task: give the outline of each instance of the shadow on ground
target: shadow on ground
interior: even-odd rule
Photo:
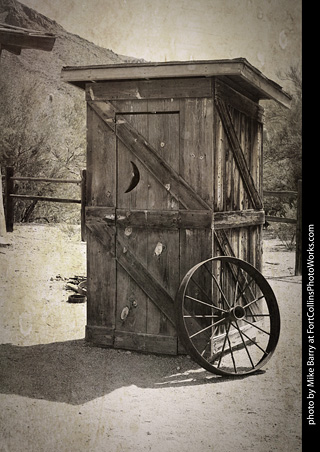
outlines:
[[[195,364],[186,356],[169,356],[144,354],[111,349],[105,349],[91,346],[83,340],[70,341],[28,346],[18,346],[10,344],[0,344],[0,394],[14,394],[31,398],[80,405],[109,393],[119,388],[134,385],[140,388],[161,388],[220,383],[233,380],[229,378],[225,378],[209,373]]]

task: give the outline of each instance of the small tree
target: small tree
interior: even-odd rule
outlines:
[[[301,76],[297,68],[292,67],[282,78],[287,80],[291,86],[292,104],[291,109],[287,109],[277,104],[271,104],[266,107],[266,133],[264,139],[264,184],[266,189],[271,190],[279,189],[296,190],[298,181],[302,176],[302,81]]]
[[[282,190],[297,191],[298,180],[302,178],[302,80],[300,72],[297,68],[292,67],[281,78],[291,85],[292,104],[291,109],[287,109],[277,104],[270,104],[265,108],[266,116],[266,122],[264,142],[264,189],[273,191]],[[282,199],[275,197],[269,197],[265,199],[265,210],[267,215],[286,217],[295,217],[297,204],[295,195],[292,198]],[[279,237],[284,233],[289,234],[291,243],[295,230],[294,225],[285,225],[281,224],[276,227]]]

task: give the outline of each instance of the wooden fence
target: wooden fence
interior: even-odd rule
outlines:
[[[6,188],[5,193],[5,206],[6,226],[7,232],[13,232],[14,214],[14,198],[21,199],[40,201],[63,203],[75,203],[81,205],[81,239],[85,242],[85,215],[86,193],[86,170],[81,170],[81,179],[62,179],[38,177],[30,177],[14,176],[14,167],[6,167],[5,174],[5,184]],[[26,181],[55,183],[70,184],[78,184],[81,188],[81,199],[65,198],[60,198],[45,196],[41,196],[25,194],[20,194],[14,193],[14,181]]]
[[[266,216],[266,222],[275,222],[292,224],[296,224],[296,242],[295,265],[295,275],[298,276],[302,275],[302,182],[300,179],[298,182],[298,191],[264,191],[264,197],[277,197],[283,199],[291,198],[293,197],[297,198],[297,215],[295,219],[291,218],[278,217],[274,216]]]

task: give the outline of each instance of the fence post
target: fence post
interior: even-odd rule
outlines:
[[[7,232],[13,232],[14,214],[14,208],[13,199],[10,195],[14,192],[13,187],[14,186],[12,176],[13,178],[14,173],[14,169],[11,165],[10,167],[6,167],[5,181],[6,185],[5,208],[6,222],[6,226]]]
[[[297,276],[301,276],[302,274],[302,180],[298,180],[298,188],[297,207],[297,211],[296,234],[296,244],[295,265],[295,275]]]
[[[0,168],[0,246],[2,245],[6,245],[7,243],[7,234],[5,218],[4,207],[3,200],[2,181],[2,177],[1,166]]]
[[[86,220],[85,216],[86,198],[86,171],[85,169],[81,171],[81,240],[85,242],[86,240],[86,223],[85,225]]]

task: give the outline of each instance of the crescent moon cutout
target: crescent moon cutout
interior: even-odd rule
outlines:
[[[130,192],[131,191],[136,187],[140,180],[140,173],[137,167],[134,162],[131,161],[132,169],[133,170],[132,174],[132,178],[129,186],[125,192],[126,193]]]

